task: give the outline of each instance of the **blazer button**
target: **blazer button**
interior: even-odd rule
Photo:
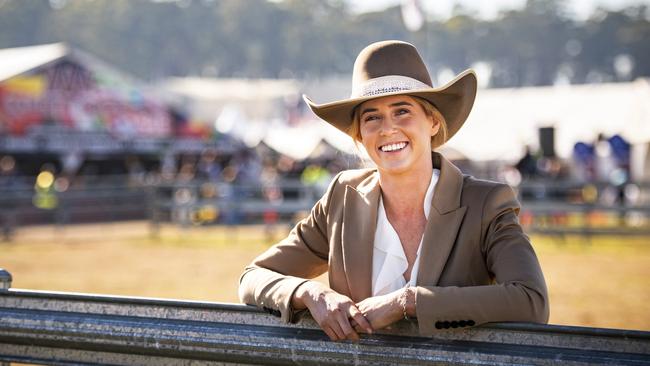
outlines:
[[[435,324],[436,329],[442,329],[443,327],[443,326],[442,322],[438,321]]]
[[[452,321],[450,325],[451,325],[452,328],[457,328],[458,326],[458,322],[456,321]]]
[[[464,320],[462,320],[458,322],[458,325],[461,327],[465,327],[467,324],[468,323]]]
[[[475,324],[476,323],[472,320],[468,320],[467,323],[468,326],[474,326]]]
[[[446,329],[450,328],[450,322],[448,321],[444,321],[443,326]]]

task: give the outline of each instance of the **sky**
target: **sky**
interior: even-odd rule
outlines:
[[[485,19],[492,19],[497,16],[500,10],[514,9],[523,7],[527,0],[419,0],[423,7],[431,17],[440,19],[449,17],[455,4],[459,4],[466,8],[477,12],[478,16]],[[619,10],[626,7],[636,5],[645,4],[650,6],[650,0],[566,0],[570,11],[576,19],[581,20],[587,19],[593,12],[596,8],[601,7],[612,10]],[[380,10],[389,6],[393,6],[401,3],[401,0],[346,0],[353,11],[359,13],[370,11]]]

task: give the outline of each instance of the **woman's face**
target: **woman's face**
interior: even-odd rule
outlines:
[[[359,129],[362,143],[371,158],[381,173],[395,175],[407,174],[420,169],[425,169],[431,166],[431,137],[438,132],[440,125],[432,116],[428,116],[423,108],[414,98],[409,96],[400,95],[378,98],[362,103],[359,107]]]

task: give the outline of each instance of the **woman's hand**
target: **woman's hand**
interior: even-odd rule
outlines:
[[[349,339],[355,341],[359,340],[359,336],[353,327],[351,321],[356,325],[359,330],[368,333],[372,333],[372,328],[369,322],[351,299],[334,291],[319,282],[307,281],[297,288],[292,299],[292,306],[297,309],[307,307],[314,319],[328,336],[334,341]]]
[[[365,317],[370,323],[373,329],[381,329],[403,318],[403,307],[401,299],[404,291],[405,290],[401,289],[385,295],[370,297],[356,304],[357,308],[362,312]],[[357,332],[362,330],[355,325]]]

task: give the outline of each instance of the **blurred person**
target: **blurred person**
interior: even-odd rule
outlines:
[[[616,164],[616,168],[609,174],[609,183],[616,188],[616,202],[623,206],[626,202],[625,187],[630,182],[631,178],[630,164],[631,146],[624,138],[619,135],[615,135],[608,139],[611,149],[612,155]]]
[[[55,189],[56,169],[54,165],[50,163],[44,163],[41,167],[39,172],[35,179],[34,190],[34,194],[32,200],[34,206],[41,209],[50,210],[56,209],[58,205],[58,200]]]
[[[289,157],[285,155],[280,155],[277,161],[277,168],[280,174],[284,177],[288,177],[295,169],[294,167],[296,164],[295,160],[294,160]]]
[[[595,142],[594,141],[595,161],[595,168],[596,178],[598,182],[610,182],[610,175],[616,168],[617,164],[609,141],[603,133],[599,133]]]
[[[237,164],[239,173],[237,177],[238,183],[249,184],[256,184],[260,183],[260,178],[262,171],[263,167],[262,163],[258,157],[250,150],[243,150],[234,158],[234,162]]]
[[[280,180],[280,175],[275,161],[271,157],[266,157],[262,163],[262,170],[260,174],[260,180],[262,184],[275,184]]]
[[[263,164],[263,167],[260,176],[260,181],[262,189],[262,194],[265,200],[272,204],[277,205],[282,203],[284,197],[280,184],[280,178],[274,162],[270,159],[266,159]]]
[[[259,306],[289,322],[297,321],[301,312],[308,311],[331,340],[359,340],[359,332],[370,333],[404,319],[417,318],[420,334],[429,336],[440,329],[472,326],[488,322],[515,321],[547,323],[549,312],[546,284],[535,253],[517,218],[520,207],[511,188],[506,185],[465,176],[443,156],[432,150],[442,145],[460,129],[470,112],[476,94],[477,80],[474,72],[468,69],[443,87],[434,88],[424,62],[413,45],[399,41],[385,41],[369,45],[358,55],[354,67],[351,99],[318,105],[305,98],[311,109],[321,118],[349,135],[366,151],[376,167],[340,172],[308,216],[297,224],[287,237],[256,258],[244,271],[240,279],[239,296],[243,302]],[[327,271],[330,285],[309,280]]]
[[[198,201],[199,198],[191,183],[195,179],[196,173],[196,161],[191,155],[182,156],[180,167],[176,175],[173,190],[173,200],[172,221],[179,223],[183,226],[188,226],[192,220],[192,216],[194,211],[194,206]]]
[[[137,186],[142,185],[145,181],[146,171],[141,161],[137,156],[133,155],[128,155],[125,159],[125,165],[127,173],[128,181],[129,186]]]
[[[202,151],[197,166],[197,178],[203,180],[211,181],[214,182],[218,181],[221,175],[222,168],[217,159],[218,155],[217,151],[212,148],[207,148]]]
[[[330,177],[334,176],[336,174],[342,170],[343,170],[344,162],[341,162],[342,158],[333,158],[326,166]]]
[[[329,171],[324,167],[318,164],[309,164],[303,171],[301,175],[301,181],[304,185],[309,186],[315,187],[319,192],[319,194],[324,193],[332,177]]]
[[[177,181],[183,183],[187,183],[191,181],[195,178],[196,168],[194,164],[190,162],[186,162],[181,165],[181,167],[177,175]]]
[[[537,169],[537,159],[531,152],[530,146],[526,146],[524,154],[520,160],[516,163],[515,167],[519,172],[523,179],[531,179],[536,177],[538,172]]]
[[[572,173],[577,180],[584,183],[594,181],[595,177],[595,154],[593,146],[583,142],[578,142],[573,146],[572,159]]]
[[[544,157],[540,158],[537,162],[537,170],[539,175],[547,179],[554,179],[563,178],[567,174],[566,169],[559,158],[555,156],[556,157]]]
[[[226,163],[224,168],[221,173],[221,181],[225,183],[224,185],[220,186],[220,197],[223,201],[223,206],[221,212],[222,222],[228,225],[236,225],[242,223],[242,214],[239,209],[241,201],[243,197],[237,181],[239,180],[240,170],[240,166],[234,157]]]
[[[617,134],[608,139],[612,150],[612,153],[614,157],[618,167],[618,169],[622,169],[629,179],[630,169],[631,147],[630,143],[621,136]]]
[[[167,151],[161,156],[160,171],[161,180],[169,182],[174,180],[176,173],[177,168],[177,164],[176,159],[171,151]]]
[[[10,188],[19,185],[16,175],[17,175],[16,162],[14,157],[10,155],[5,155],[0,158],[0,188]]]
[[[189,156],[185,156],[180,160],[182,161],[178,172],[176,176],[177,182],[183,183],[187,183],[192,181],[196,176],[197,168],[195,159],[191,156],[187,155]]]
[[[277,208],[282,205],[284,200],[284,194],[279,183],[280,183],[280,178],[276,164],[271,158],[266,157],[263,162],[263,167],[260,176],[260,180],[262,192],[262,196],[268,204],[262,214],[263,223],[265,224],[265,230],[266,242],[271,243],[276,240],[275,231],[277,225],[280,219],[280,213]]]
[[[0,225],[3,239],[7,241],[11,240],[16,224],[16,215],[14,210],[18,205],[18,200],[15,194],[12,194],[11,189],[21,187],[16,176],[16,162],[14,157],[10,155],[5,155],[0,158]],[[7,191],[2,192],[3,188]]]

